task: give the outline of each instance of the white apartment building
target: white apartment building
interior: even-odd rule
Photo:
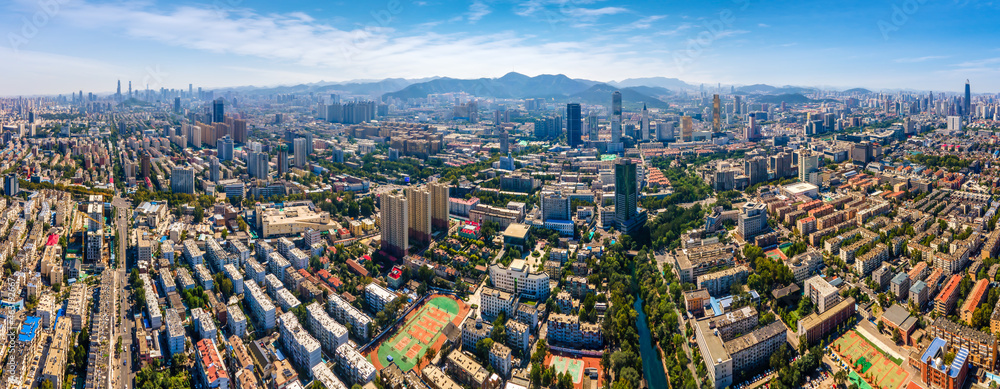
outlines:
[[[348,339],[347,328],[333,320],[320,304],[314,302],[306,306],[307,314],[307,327],[310,328],[325,351],[331,354],[342,344],[348,343]]]
[[[336,349],[335,358],[339,367],[342,371],[343,375],[347,377],[351,384],[365,385],[375,379],[376,371],[375,367],[363,356],[349,344],[343,344]]]
[[[527,264],[525,260],[515,260],[511,262],[510,266],[506,268],[499,264],[490,265],[489,272],[490,278],[494,287],[500,290],[533,300],[543,300],[547,299],[550,293],[549,277],[547,273],[543,272],[534,272]]]
[[[371,283],[365,287],[365,298],[370,311],[374,313],[378,313],[385,309],[385,306],[392,302],[397,296],[396,294],[384,287],[375,283]]]
[[[295,316],[292,312],[286,312],[278,318],[280,338],[282,345],[292,361],[301,369],[311,372],[312,367],[321,363],[321,356],[320,343],[305,330],[300,324]]]
[[[275,319],[276,312],[275,307],[271,300],[267,296],[255,283],[247,283],[245,286],[245,293],[244,297],[251,312],[250,313],[257,327],[264,331],[274,328],[276,324]]]
[[[339,295],[335,294],[330,294],[328,300],[328,309],[331,316],[336,320],[345,325],[350,324],[354,334],[359,339],[365,340],[368,339],[368,332],[372,322],[372,319],[360,310],[351,305]]]

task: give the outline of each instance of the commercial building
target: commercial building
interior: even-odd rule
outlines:
[[[549,275],[544,272],[536,272],[523,260],[513,260],[509,267],[505,267],[498,263],[490,266],[489,271],[490,278],[493,285],[497,289],[523,297],[532,300],[541,301],[548,298],[550,291]]]
[[[630,234],[645,224],[647,217],[646,211],[639,209],[638,177],[636,171],[636,165],[630,158],[623,158],[616,161],[615,166],[615,218],[618,231],[626,234]]]
[[[674,260],[674,268],[677,269],[681,283],[692,283],[696,282],[698,276],[705,274],[718,267],[723,267],[735,265],[735,258],[733,252],[734,246],[718,243],[692,247],[682,248],[680,253],[673,256]]]
[[[280,208],[276,205],[258,205],[255,209],[256,225],[261,227],[262,238],[269,238],[281,236],[297,236],[309,228],[321,231],[330,231],[339,227],[338,223],[333,222],[328,212],[321,210],[310,201],[302,201],[291,203],[283,203]]]
[[[767,214],[767,205],[762,203],[749,202],[743,205],[741,213],[738,220],[737,230],[739,234],[745,241],[749,241],[758,235],[765,233],[768,229]]]
[[[194,170],[189,168],[174,168],[171,173],[170,180],[171,189],[172,193],[180,193],[193,194],[195,193]]]

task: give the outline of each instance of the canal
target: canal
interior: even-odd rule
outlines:
[[[650,389],[668,389],[665,373],[662,362],[653,343],[650,332],[642,305],[642,299],[638,298],[634,307],[638,313],[637,318],[637,326],[639,337],[643,374]]]

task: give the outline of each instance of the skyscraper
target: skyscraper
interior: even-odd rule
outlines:
[[[449,186],[444,182],[438,181],[428,185],[431,193],[431,219],[432,225],[435,230],[442,230],[447,231],[449,227]]]
[[[179,193],[194,194],[194,171],[189,168],[174,168],[171,173],[170,181],[172,193]]]
[[[818,156],[814,154],[809,150],[799,150],[798,155],[799,177],[800,181],[817,184],[818,178]]]
[[[432,228],[431,230],[432,206],[431,193],[428,189],[421,187],[409,187],[407,190],[408,216],[408,234],[416,241],[424,243],[430,243]]]
[[[385,251],[399,258],[403,258],[408,249],[408,207],[407,198],[401,193],[386,193],[381,196],[380,207],[381,220],[382,224],[381,229],[381,248]]]
[[[175,97],[174,100],[174,112],[179,114],[180,112],[181,114],[181,98],[179,97]]]
[[[541,195],[541,217],[543,222],[550,220],[571,221],[571,202],[569,197],[564,195],[558,191],[543,191]]]
[[[972,116],[971,109],[971,92],[969,80],[967,79],[965,86],[964,103],[963,111],[963,115],[968,116]]]
[[[597,114],[594,112],[590,112],[587,118],[587,123],[588,137],[590,141],[597,141],[599,133],[599,126]]]
[[[213,101],[213,118],[212,116],[213,123],[219,123],[225,121],[224,114],[224,101],[221,97]]]
[[[649,118],[649,113],[646,105],[644,104],[642,112],[641,120],[640,124],[641,138],[643,140],[649,140],[650,133]]]
[[[612,95],[611,124],[611,144],[617,144],[621,142],[622,128],[622,96],[620,91],[615,91]]]
[[[279,176],[283,176],[287,172],[289,167],[288,154],[287,146],[283,144],[278,147],[277,161],[278,165],[277,168],[277,172]]]
[[[4,195],[8,196],[12,196],[16,195],[19,191],[19,181],[17,173],[9,173],[4,178]]]
[[[681,142],[691,142],[693,139],[693,121],[692,117],[688,116],[683,116],[681,119],[681,129],[680,134]]]
[[[567,130],[567,143],[572,148],[582,145],[582,118],[581,105],[577,103],[567,104],[567,122],[566,126]]]
[[[296,167],[300,168],[306,166],[308,149],[306,143],[307,143],[305,138],[295,138],[293,142],[294,162]]]
[[[233,159],[234,149],[234,144],[233,139],[228,135],[226,135],[221,138],[217,140],[217,150],[219,155],[218,159],[222,161],[229,161]]]
[[[151,157],[148,151],[144,151],[141,158],[141,166],[142,174],[143,178],[150,178],[151,162]]]
[[[741,96],[739,95],[735,95],[734,98],[734,110],[736,115],[738,115],[742,114],[741,100]],[[784,109],[784,104],[783,102],[782,109],[783,111]]]
[[[122,96],[121,89],[121,85],[120,78],[117,82],[117,89],[116,96],[116,100],[120,101]]]
[[[217,183],[220,181],[220,163],[218,158],[214,156],[209,156],[210,172],[210,179],[212,182]]]
[[[240,119],[234,119],[232,125],[233,140],[237,143],[245,144],[247,140],[247,133],[246,120]]]
[[[509,134],[505,128],[500,130],[499,139],[501,154],[506,155],[510,153],[509,144]]]
[[[717,132],[721,131],[721,103],[719,95],[715,94],[713,98],[713,111],[712,109],[713,117],[713,131]]]
[[[635,162],[628,158],[618,159],[615,165],[615,213],[616,223],[620,232],[627,234],[633,233],[645,224],[646,215],[645,211],[639,213],[638,204],[638,181]]]

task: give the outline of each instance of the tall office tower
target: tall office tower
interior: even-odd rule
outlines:
[[[119,101],[120,101],[122,96],[121,88],[121,84],[120,79],[117,81],[117,85],[116,100]]]
[[[669,122],[661,121],[656,124],[657,141],[674,141],[674,122]]]
[[[599,133],[599,125],[598,118],[596,112],[589,112],[587,119],[587,123],[588,139],[591,141],[598,141]]]
[[[194,98],[193,88],[193,84],[190,84],[189,82],[189,86],[188,97],[190,98]]]
[[[509,144],[509,135],[506,129],[500,129],[499,137],[500,149],[502,155],[508,155],[510,151]]]
[[[622,95],[620,91],[615,91],[612,95],[611,124],[611,143],[616,145],[621,142],[622,128]]]
[[[174,112],[179,114],[180,112],[181,114],[181,98],[179,97],[175,97],[174,100]]]
[[[769,162],[768,164],[770,169],[775,172],[775,178],[778,179],[787,177],[794,174],[791,168],[792,156],[786,152],[781,152],[777,154],[769,156]]]
[[[234,144],[233,139],[228,135],[226,135],[221,138],[217,140],[217,146],[218,158],[222,161],[228,161],[233,160],[234,150]]]
[[[818,170],[819,164],[818,155],[813,154],[810,150],[802,150],[797,151],[798,155],[799,178],[801,182],[806,182],[818,185],[819,178],[818,177]]]
[[[641,140],[649,140],[650,133],[649,116],[648,110],[646,105],[644,104],[642,112],[641,120],[640,124]]]
[[[715,94],[713,98],[713,111],[712,109],[713,117],[713,132],[721,132],[721,103],[719,95]]]
[[[287,145],[281,144],[278,149],[277,158],[278,167],[277,165],[277,175],[282,176],[288,172],[289,165]]]
[[[423,243],[429,243],[431,239],[432,227],[432,205],[431,192],[427,188],[419,187],[408,187],[406,193],[406,197],[408,205],[408,233],[415,241]]]
[[[965,86],[964,103],[963,114],[966,116],[972,116],[971,107],[971,92],[969,80],[967,79]]]
[[[225,121],[224,114],[224,101],[221,97],[213,101],[213,115],[212,119],[213,123],[219,123]]]
[[[736,115],[738,115],[742,114],[741,108],[741,97],[740,95],[736,95],[735,97],[734,95],[734,110]],[[783,102],[782,109],[783,111],[784,109],[784,104]]]
[[[693,139],[693,121],[692,117],[688,116],[683,116],[681,119],[681,129],[680,134],[681,142],[691,142]]]
[[[215,183],[218,183],[220,180],[220,163],[218,158],[214,156],[209,156],[210,172],[210,180]]]
[[[745,136],[746,140],[750,141],[754,141],[760,139],[759,129],[756,122],[756,118],[753,114],[748,117],[748,123],[745,129]]]
[[[385,251],[398,258],[403,258],[408,250],[408,228],[409,224],[408,217],[408,205],[407,198],[401,193],[386,193],[381,196],[380,204],[381,224],[381,248]]]
[[[181,193],[194,194],[194,173],[193,169],[187,168],[174,168],[171,173],[170,181],[172,193]]]
[[[31,124],[35,123],[35,114],[33,111],[29,111],[28,114],[28,123]]]
[[[301,168],[306,166],[308,149],[306,145],[307,142],[305,138],[295,138],[293,142],[294,162],[297,167]]]
[[[17,173],[9,173],[4,178],[4,195],[9,196],[15,196],[19,191],[19,179]]]
[[[248,153],[248,158],[247,165],[248,175],[253,178],[266,180],[268,178],[269,168],[269,157],[267,153],[250,150]]]
[[[307,155],[309,155],[313,154],[314,150],[314,134],[308,131],[302,134],[305,140],[306,150]]]
[[[582,118],[581,105],[577,103],[567,104],[567,122],[566,126],[567,130],[567,143],[572,148],[582,145]]]
[[[640,212],[638,208],[638,185],[637,168],[634,162],[629,158],[622,158],[615,162],[615,215],[617,227],[619,231],[625,234],[632,234],[646,223],[646,215],[645,211]]]
[[[130,99],[131,99],[133,95],[132,91],[132,86],[131,81],[129,81],[128,86],[128,94]],[[82,101],[82,90],[80,93],[81,99]]]
[[[142,174],[143,178],[151,178],[150,173],[151,175],[151,157],[147,150],[143,152],[141,159],[141,166]]]
[[[544,222],[550,220],[571,221],[571,201],[569,197],[564,195],[558,191],[543,191],[541,195],[541,205],[540,209],[542,221]]]
[[[247,140],[247,131],[246,120],[242,119],[234,119],[232,125],[233,140],[237,143],[245,144]]]
[[[768,181],[767,158],[761,157],[754,157],[744,161],[744,174],[748,177],[749,185],[753,185],[759,183]]]

